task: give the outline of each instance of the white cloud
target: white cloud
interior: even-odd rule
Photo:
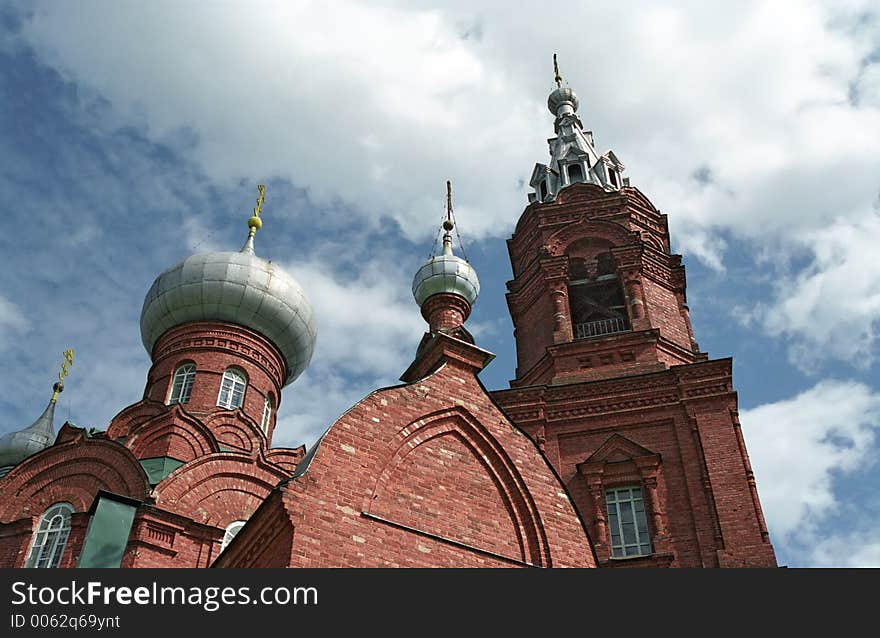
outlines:
[[[288,178],[319,205],[344,202],[346,214],[361,216],[374,226],[386,215],[398,221],[409,238],[428,236],[441,209],[443,179],[453,178],[461,228],[471,237],[507,235],[526,201],[520,183],[547,154],[542,142],[553,130],[542,100],[550,88],[549,54],[559,49],[563,73],[581,95],[581,115],[602,148],[615,147],[636,184],[669,216],[675,244],[716,270],[723,270],[727,245],[719,230],[747,239],[760,252],[769,242],[783,251],[808,249],[817,253],[813,265],[778,289],[761,324],[770,334],[794,337],[799,343],[850,361],[871,350],[870,299],[880,279],[876,268],[836,289],[846,305],[820,304],[809,297],[851,274],[865,260],[861,242],[852,246],[829,235],[828,226],[858,229],[880,186],[880,110],[877,87],[880,28],[868,2],[755,2],[718,5],[635,3],[627,7],[566,5],[566,18],[542,29],[527,6],[462,2],[368,4],[351,0],[335,3],[299,2],[226,3],[195,7],[180,4],[42,3],[22,33],[44,59],[108,98],[118,121],[141,124],[150,136],[194,157],[214,180]],[[854,327],[859,337],[851,345],[834,335]],[[699,166],[707,168],[710,181],[692,178]],[[829,239],[836,253],[826,258],[823,243]],[[784,327],[774,317],[791,319]]]
[[[29,324],[21,309],[14,303],[0,294],[0,351],[4,350],[7,346],[11,344],[13,339],[25,333],[29,330]]]
[[[880,214],[868,213],[864,218],[853,222],[839,220],[822,229],[794,234],[789,240],[795,247],[791,252],[806,251],[810,256],[809,265],[792,274],[782,274],[776,284],[774,299],[742,313],[747,322],[756,321],[770,336],[787,336],[791,341],[791,359],[801,367],[809,371],[829,357],[842,359],[862,368],[868,368],[873,363],[880,311],[880,270],[877,266],[877,247],[880,243]]]
[[[817,537],[832,539],[830,519],[853,505],[834,487],[841,476],[856,476],[867,472],[877,455],[876,435],[880,424],[880,394],[861,382],[826,380],[792,398],[763,405],[742,412],[741,420],[764,511],[771,533],[771,538],[778,549],[812,547]],[[835,540],[829,540],[826,548],[816,547],[811,559],[820,562],[837,558]],[[854,534],[875,529],[880,521],[862,521],[863,530],[850,530]]]
[[[880,567],[880,540],[877,539],[876,527],[849,533],[833,534],[825,538],[815,539],[812,545],[807,551],[813,566],[820,567],[865,567],[876,568]]]
[[[315,312],[319,333],[311,366],[303,376],[285,390],[279,414],[279,428],[275,436],[275,444],[310,443],[345,410],[377,387],[395,384],[414,357],[419,341],[427,327],[410,293],[410,278],[405,267],[399,267],[399,257],[380,253],[363,256],[350,253],[334,262],[330,260],[294,262],[283,266],[303,284]],[[350,268],[352,260],[357,268]]]

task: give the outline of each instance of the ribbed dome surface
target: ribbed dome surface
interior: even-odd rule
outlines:
[[[448,293],[460,295],[472,306],[479,295],[480,285],[476,272],[470,264],[463,259],[451,254],[442,254],[432,258],[417,271],[413,281],[412,290],[416,302],[420,306],[432,295],[440,293]]]
[[[150,355],[157,340],[170,328],[194,321],[221,321],[244,326],[259,333],[274,343],[282,353],[288,367],[285,385],[296,379],[307,367],[312,356],[317,333],[312,307],[298,282],[281,268],[249,251],[236,252],[210,252],[191,256],[162,273],[154,282],[145,299],[141,315],[141,332],[143,344]]]
[[[558,114],[559,107],[566,102],[571,104],[574,111],[577,111],[579,106],[579,100],[573,89],[566,87],[559,87],[552,92],[548,98],[548,108],[554,116]]]

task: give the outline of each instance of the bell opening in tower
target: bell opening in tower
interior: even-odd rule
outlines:
[[[631,330],[623,289],[615,272],[613,256],[609,253],[602,253],[596,256],[593,273],[586,260],[579,258],[570,259],[569,276],[569,301],[574,339],[582,339]]]

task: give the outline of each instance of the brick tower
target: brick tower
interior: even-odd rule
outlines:
[[[714,567],[776,565],[739,423],[730,358],[711,360],[699,349],[692,330],[686,298],[685,270],[680,255],[671,255],[667,219],[622,173],[624,168],[612,151],[597,155],[592,133],[583,130],[576,95],[556,72],[557,87],[548,98],[557,136],[549,140],[551,163],[535,165],[530,185],[535,188],[508,244],[514,279],[508,283],[507,301],[515,329],[518,368],[510,390],[494,392],[494,397],[514,421],[534,438],[567,485],[593,539],[600,566]]]

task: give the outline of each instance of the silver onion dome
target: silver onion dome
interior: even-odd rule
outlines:
[[[150,355],[156,342],[169,329],[185,323],[199,321],[221,321],[244,326],[261,334],[277,346],[286,362],[287,374],[284,385],[292,382],[309,366],[317,334],[316,323],[311,305],[298,282],[280,267],[253,254],[253,231],[241,252],[213,252],[193,255],[168,269],[155,280],[145,299],[140,319],[142,342]]]
[[[570,105],[573,112],[577,112],[579,105],[579,100],[574,90],[566,86],[564,87],[560,86],[551,93],[548,98],[548,108],[554,116],[558,116],[560,107],[566,104]]]
[[[0,468],[7,468],[16,465],[28,457],[50,446],[55,438],[53,423],[55,404],[55,396],[48,406],[32,425],[21,430],[4,434],[0,439]]]
[[[476,271],[468,262],[454,255],[451,247],[450,226],[444,236],[443,243],[444,247],[443,254],[431,258],[418,270],[413,280],[412,290],[416,303],[420,306],[432,295],[440,293],[456,294],[463,297],[472,307],[479,294],[480,286]]]

